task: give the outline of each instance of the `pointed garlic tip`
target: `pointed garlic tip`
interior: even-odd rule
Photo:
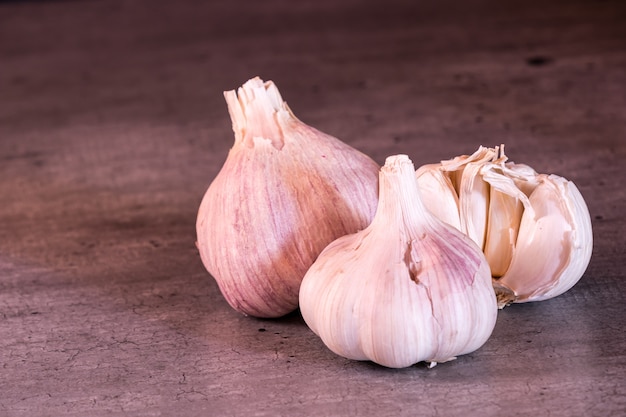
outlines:
[[[407,155],[401,154],[387,157],[384,166],[380,169],[379,180],[380,187],[379,192],[379,202],[375,218],[390,218],[393,216],[399,216],[404,222],[417,224],[432,221],[433,217],[426,209],[420,195],[415,174],[415,169],[413,163]]]
[[[458,156],[452,159],[418,169],[416,174],[427,206],[438,218],[450,224],[455,224],[447,218],[458,208],[459,229],[482,247],[490,266],[496,292],[501,306],[513,303],[545,300],[559,295],[571,288],[583,275],[590,260],[593,240],[589,212],[581,194],[572,182],[556,175],[539,174],[527,165],[510,162],[504,151],[505,145],[492,148],[479,147],[475,154]],[[432,185],[438,182],[445,184],[447,180],[452,186]],[[443,180],[431,173],[436,172]]]
[[[408,155],[402,154],[398,154],[396,155],[388,156],[385,161],[384,167],[380,168],[384,171],[394,171],[398,170],[406,171],[410,168],[413,172],[413,164]]]
[[[203,264],[216,281],[227,302],[237,311],[254,317],[278,317],[297,309],[299,287],[305,273],[323,249],[338,237],[364,229],[371,221],[376,210],[379,166],[372,159],[338,139],[313,128],[296,119],[287,106],[273,82],[265,82],[256,76],[238,89],[226,92],[225,97],[233,124],[235,141],[221,170],[211,183],[202,200],[196,224],[198,247]]]
[[[237,143],[245,142],[247,146],[253,146],[256,138],[268,140],[276,149],[281,149],[284,144],[284,136],[278,119],[278,115],[290,114],[290,110],[282,98],[275,84],[271,81],[264,82],[258,76],[249,80],[238,89],[224,92],[224,95],[232,122],[233,129]]]
[[[413,163],[405,154],[388,157],[380,171],[379,206],[372,223],[362,231],[339,238],[326,247],[305,275],[300,290],[300,309],[305,322],[330,350],[344,357],[357,360],[370,360],[387,367],[400,368],[424,361],[434,364],[454,359],[458,356],[474,351],[484,344],[493,330],[497,314],[497,306],[487,262],[479,248],[457,230],[434,218],[421,204]]]

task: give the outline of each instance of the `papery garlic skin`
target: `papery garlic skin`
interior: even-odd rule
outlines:
[[[279,317],[297,308],[300,282],[309,267],[328,243],[339,237],[365,228],[374,216],[377,202],[378,165],[367,156],[346,144],[303,123],[294,116],[273,83],[253,78],[236,91],[224,92],[233,124],[235,142],[221,170],[209,187],[200,205],[197,221],[197,245],[204,265],[217,282],[224,297],[235,310],[255,317]]]
[[[372,361],[387,367],[397,368],[406,367],[421,361],[435,363],[451,360],[460,355],[472,352],[482,346],[491,334],[496,321],[497,307],[488,265],[482,253],[470,239],[428,213],[421,202],[415,178],[413,165],[406,155],[388,157],[380,173],[379,207],[372,223],[362,231],[337,239],[324,250],[306,274],[300,289],[300,309],[305,322],[333,352],[350,359]]]
[[[415,172],[427,207],[441,219],[458,228],[481,246],[489,262],[500,307],[510,304],[544,300],[555,297],[569,290],[583,275],[591,259],[593,240],[590,215],[582,195],[573,183],[557,175],[539,174],[527,165],[508,162],[503,147],[487,148],[481,146],[474,154],[456,157],[448,161],[421,167]],[[458,181],[437,194],[431,192],[432,178],[438,176]],[[479,191],[472,194],[474,200],[470,201],[461,191],[468,188]],[[457,208],[460,220],[449,221],[450,215],[439,214],[453,212]],[[458,199],[457,207],[450,207],[455,195]],[[484,225],[473,229],[467,225]],[[466,217],[474,221],[468,222]]]

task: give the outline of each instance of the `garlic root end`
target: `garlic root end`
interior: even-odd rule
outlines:
[[[518,298],[514,291],[510,289],[510,288],[494,279],[492,282],[495,293],[498,306],[499,309],[502,309],[507,306],[515,302]]]

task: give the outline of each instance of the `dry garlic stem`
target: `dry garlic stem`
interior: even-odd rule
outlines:
[[[393,368],[406,367],[421,361],[442,362],[473,351],[482,346],[491,334],[496,320],[497,306],[487,262],[479,248],[466,236],[432,216],[424,207],[419,194],[412,163],[406,155],[388,157],[380,173],[379,207],[370,226],[360,232],[337,239],[324,250],[305,276],[300,291],[300,308],[306,323],[332,351],[347,358],[358,360],[368,360]]]
[[[466,155],[436,164],[420,167],[416,173],[426,207],[441,219],[469,236],[482,248],[490,265],[500,306],[515,303],[544,300],[560,295],[572,287],[582,276],[590,260],[593,242],[590,216],[582,195],[571,181],[555,175],[539,174],[526,165],[507,162],[503,146],[492,148],[481,147],[472,155]]]
[[[245,314],[260,317],[276,317],[289,313],[297,307],[300,282],[309,267],[326,245],[338,237],[361,230],[371,222],[377,203],[377,185],[378,165],[368,157],[346,144],[303,123],[294,116],[273,83],[253,78],[236,91],[227,91],[225,95],[235,134],[235,142],[221,170],[208,189],[200,206],[197,221],[197,243],[203,264],[216,280],[223,295],[233,308]]]

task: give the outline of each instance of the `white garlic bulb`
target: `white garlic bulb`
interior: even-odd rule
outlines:
[[[222,293],[232,307],[245,314],[260,317],[278,317],[297,309],[300,282],[307,270],[327,244],[339,237],[365,228],[373,217],[377,203],[378,166],[372,159],[337,139],[306,125],[295,117],[272,82],[264,82],[257,77],[248,81],[237,91],[224,92],[235,135],[235,142],[221,170],[210,185],[200,205],[197,221],[197,245],[204,265],[217,282]]]
[[[369,360],[388,367],[400,368],[424,361],[436,364],[476,350],[486,342],[494,327],[497,314],[497,306],[487,262],[479,248],[466,236],[432,216],[422,205],[412,163],[406,155],[388,157],[380,173],[379,205],[372,223],[364,230],[335,240],[323,251],[304,277],[300,291],[300,309],[305,322],[333,352],[350,359]]]
[[[585,272],[591,257],[593,240],[590,215],[582,196],[573,183],[557,175],[539,174],[526,165],[507,162],[503,146],[492,148],[480,147],[474,154],[461,156],[440,163],[420,167],[416,174],[426,207],[441,219],[469,236],[482,248],[489,262],[500,307],[508,304],[544,300],[558,296],[574,286]]]

